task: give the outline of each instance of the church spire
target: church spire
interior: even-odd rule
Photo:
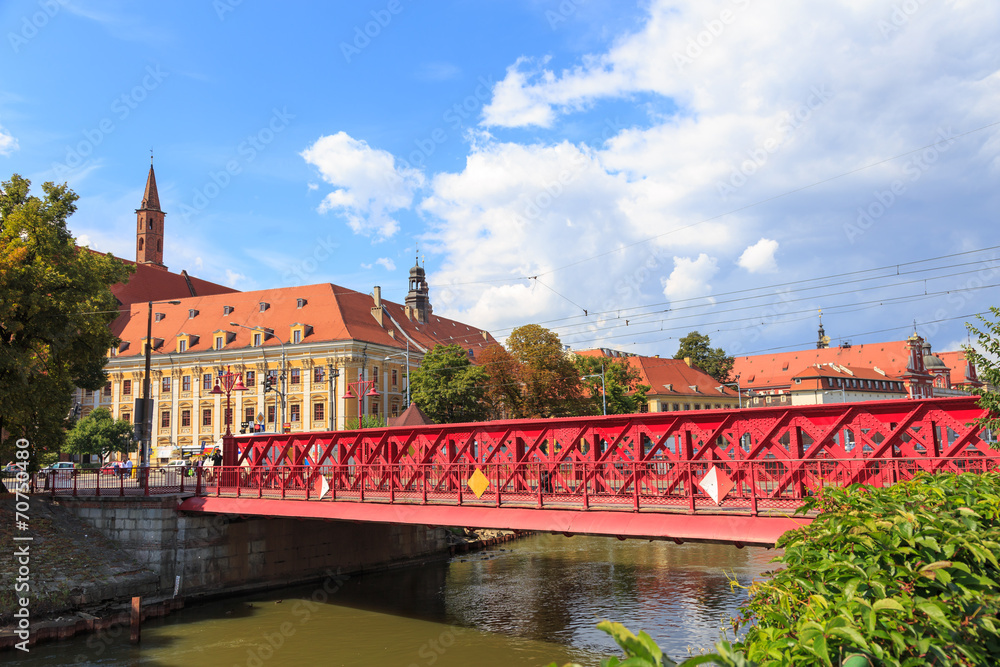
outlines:
[[[145,209],[160,211],[160,207],[153,165],[151,163],[149,172],[140,210]]]
[[[163,244],[165,213],[161,211],[151,155],[151,163],[140,208],[136,209],[137,221],[136,263],[150,265],[164,269],[168,268],[163,264]]]

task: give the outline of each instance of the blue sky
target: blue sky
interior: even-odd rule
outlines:
[[[1000,6],[993,2],[845,0],[794,5],[740,0],[655,0],[635,4],[597,0],[301,2],[283,4],[228,0],[183,5],[115,1],[14,0],[0,6],[6,68],[0,84],[0,172],[68,183],[81,197],[69,226],[83,244],[134,259],[135,219],[152,147],[166,225],[165,264],[243,290],[329,281],[365,292],[380,284],[387,299],[402,301],[417,246],[429,275],[435,312],[487,328],[501,339],[518,324],[544,322],[576,348],[603,346],[647,354],[671,355],[679,337],[696,328],[735,354],[807,346],[816,340],[818,308],[834,344],[901,339],[917,328],[940,351],[964,343],[967,316],[1000,303],[1000,236],[996,234],[1000,169]]]

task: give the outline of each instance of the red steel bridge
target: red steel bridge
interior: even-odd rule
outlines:
[[[801,502],[824,487],[861,483],[885,487],[920,472],[986,471],[1000,467],[1000,455],[973,421],[983,413],[972,397],[952,398],[537,420],[526,420],[236,437],[226,442],[225,467],[201,469],[192,477],[169,480],[152,472],[144,485],[112,478],[105,488],[76,482],[76,493],[126,494],[192,491],[178,509],[193,512],[529,530],[639,538],[772,545],[784,531],[806,524],[809,518],[791,515]],[[52,484],[52,494],[69,492],[65,485]]]

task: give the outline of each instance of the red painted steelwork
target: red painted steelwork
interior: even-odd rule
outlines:
[[[861,482],[883,487],[918,471],[994,469],[1000,456],[983,441],[973,420],[983,414],[972,397],[957,398],[754,409],[492,422],[245,437],[237,438],[241,465],[251,474],[259,497],[305,485],[304,477],[324,471],[334,498],[383,502],[467,502],[472,495],[466,485],[476,468],[491,482],[484,496],[492,505],[567,502],[584,509],[601,505],[636,511],[646,509],[760,513],[766,510],[790,511],[820,487]],[[736,484],[718,506],[697,485],[714,464]]]

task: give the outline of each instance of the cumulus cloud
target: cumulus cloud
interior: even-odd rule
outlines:
[[[761,238],[758,242],[746,248],[739,258],[737,264],[751,273],[774,273],[778,271],[775,254],[779,246],[777,241],[765,238]]]
[[[0,155],[7,156],[11,155],[15,151],[19,149],[18,141],[1,126],[0,127]]]
[[[685,257],[673,257],[674,268],[669,277],[663,280],[663,293],[668,299],[675,300],[684,299],[708,295],[711,291],[710,281],[718,271],[717,259],[702,252],[696,259]]]
[[[388,271],[394,271],[396,268],[394,261],[390,258],[383,257],[376,260],[375,264],[380,265]]]
[[[400,227],[393,215],[396,211],[409,208],[413,202],[415,191],[424,184],[424,176],[420,171],[397,164],[395,158],[388,152],[370,147],[365,141],[355,139],[342,132],[322,137],[300,154],[309,163],[317,168],[323,180],[337,188],[325,196],[318,210],[323,213],[332,211],[342,216],[355,233],[384,238],[392,237]]]

